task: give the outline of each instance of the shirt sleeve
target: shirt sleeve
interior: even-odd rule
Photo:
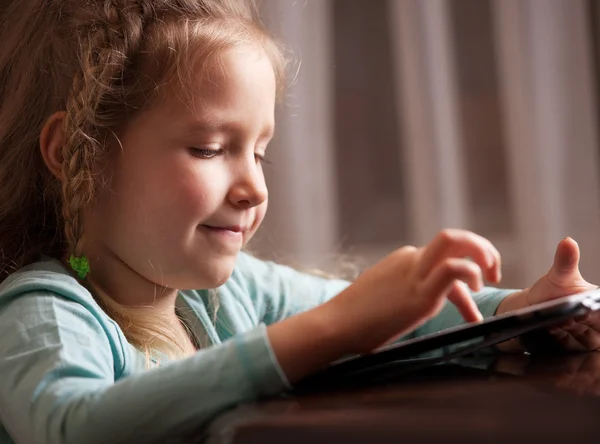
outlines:
[[[0,302],[0,421],[16,443],[66,444],[97,443],[170,442],[200,429],[218,413],[237,404],[281,391],[286,387],[274,361],[264,325],[217,346],[203,350],[188,358],[168,363],[160,367],[126,376],[122,375],[125,350],[108,318],[71,299],[43,291],[25,293]]]

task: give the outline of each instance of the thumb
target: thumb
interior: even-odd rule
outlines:
[[[577,242],[568,236],[559,243],[556,250],[552,267],[549,273],[552,277],[558,279],[569,276],[574,272],[579,273],[578,268],[580,256],[579,248]]]

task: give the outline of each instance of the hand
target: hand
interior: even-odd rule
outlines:
[[[486,239],[471,232],[460,230],[443,230],[425,248],[405,247],[397,250],[363,273],[344,291],[326,304],[334,326],[348,341],[348,353],[362,353],[370,351],[394,337],[409,331],[438,314],[447,299],[454,303],[467,322],[482,320],[481,314],[464,282],[474,291],[479,291],[483,285],[483,275],[491,282],[500,282],[500,255],[494,246]]]
[[[565,296],[591,290],[598,287],[584,280],[578,268],[580,253],[577,243],[572,238],[566,238],[559,243],[555,254],[553,265],[550,270],[531,287],[508,296],[499,306],[496,313],[499,314]],[[568,351],[586,351],[600,349],[600,313],[596,312],[582,317],[571,320],[564,324],[552,328],[548,330],[559,343]],[[507,352],[524,351],[517,340],[510,340],[496,347],[501,350]]]

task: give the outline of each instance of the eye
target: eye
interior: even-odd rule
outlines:
[[[223,154],[223,150],[219,148],[206,148],[190,147],[190,151],[193,156],[203,159],[211,159],[218,156]]]
[[[270,161],[266,159],[264,154],[256,153],[254,155],[257,163],[261,163],[270,164],[272,163]]]

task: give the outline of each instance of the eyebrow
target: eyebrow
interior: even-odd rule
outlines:
[[[238,133],[244,131],[244,127],[241,123],[218,119],[209,119],[205,121],[195,121],[183,127],[183,134],[191,136],[204,133],[224,133],[229,132]],[[261,138],[271,139],[274,135],[274,125],[267,125],[261,133]]]

